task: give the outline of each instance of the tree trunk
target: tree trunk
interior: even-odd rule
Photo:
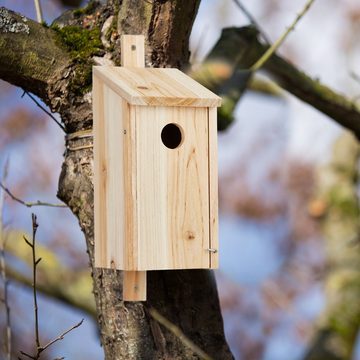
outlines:
[[[146,60],[148,66],[165,67],[184,67],[189,59],[188,42],[192,25],[200,0],[165,0],[157,1],[125,0],[120,1],[110,1],[105,6],[93,1],[83,10],[64,14],[56,22],[56,26],[48,28],[5,9],[0,8],[0,47],[3,52],[8,49],[9,55],[0,57],[0,77],[39,96],[55,111],[60,113],[67,135],[66,139],[67,149],[59,181],[58,197],[66,203],[77,217],[85,236],[93,279],[93,286],[97,310],[99,328],[106,359],[194,359],[199,358],[180,339],[162,327],[149,315],[148,308],[153,307],[177,326],[197,345],[212,357],[218,359],[231,359],[232,357],[224,337],[223,325],[215,282],[211,271],[198,270],[186,271],[160,271],[148,272],[148,302],[127,303],[122,301],[122,272],[94,268],[93,165],[93,158],[91,138],[77,137],[73,134],[92,128],[91,94],[91,66],[94,58],[98,61],[110,60],[119,65],[119,37],[121,33],[144,34],[147,40]]]

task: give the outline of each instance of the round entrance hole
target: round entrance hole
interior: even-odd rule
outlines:
[[[163,143],[167,148],[174,149],[178,147],[181,144],[182,140],[182,132],[179,126],[173,123],[170,123],[165,126],[162,130],[161,134],[161,138]]]

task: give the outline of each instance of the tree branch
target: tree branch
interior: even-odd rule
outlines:
[[[43,264],[42,269],[39,273],[39,277],[40,277],[37,288],[39,292],[55,301],[59,301],[64,304],[72,307],[85,313],[95,319],[96,319],[96,312],[95,305],[92,293],[92,284],[90,275],[88,271],[82,271],[75,276],[71,277],[70,270],[63,267],[61,273],[58,273],[56,280],[51,265],[47,266]],[[8,277],[13,282],[30,288],[32,285],[32,279],[9,266],[6,269]],[[64,278],[66,279],[65,283],[60,283],[58,278]],[[45,271],[51,271],[52,275],[48,278]],[[82,295],[79,297],[79,293]]]
[[[31,248],[32,266],[32,283],[33,293],[35,326],[35,346],[36,351],[34,355],[31,355],[23,351],[20,351],[21,354],[27,357],[35,360],[39,360],[42,352],[43,352],[55,343],[63,339],[66,334],[79,327],[83,323],[83,319],[78,323],[67,330],[46,344],[45,346],[41,345],[39,326],[39,313],[37,297],[37,267],[42,259],[41,257],[38,258],[36,253],[37,249],[36,238],[37,230],[39,226],[37,222],[37,218],[35,214],[32,214],[32,238],[30,242],[24,235],[23,237],[26,244]]]
[[[24,92],[22,96],[27,95],[36,105],[38,107],[50,117],[64,132],[66,131],[65,127],[56,119],[54,115],[53,115],[47,110],[36,100],[34,96],[32,96],[29,92],[25,91]]]
[[[38,269],[38,280],[37,289],[42,293],[54,299],[81,310],[95,318],[96,314],[94,301],[92,293],[92,281],[88,269],[74,271],[66,266],[64,266],[58,256],[52,251],[41,244],[37,244],[37,252],[40,258],[46,259]],[[33,264],[26,244],[22,239],[22,233],[17,231],[10,231],[8,234],[8,240],[6,250],[8,253],[20,260],[29,267]],[[9,278],[28,287],[32,287],[32,278],[21,273],[7,264],[6,270]],[[58,281],[61,277],[61,282]]]
[[[63,204],[56,204],[45,202],[40,201],[38,200],[34,202],[27,202],[17,197],[0,181],[0,189],[1,189],[13,200],[27,207],[42,206],[50,207],[63,208],[67,208],[67,205]]]
[[[34,93],[43,99],[46,98],[46,89],[48,84],[58,78],[65,68],[70,64],[70,59],[66,50],[57,39],[55,31],[3,7],[0,7],[0,78],[27,91]]]
[[[267,35],[263,30],[257,21],[254,17],[240,0],[233,0],[236,5],[243,13],[248,19],[249,20],[251,25],[255,26],[259,31],[264,41],[268,44],[270,44],[270,41]]]
[[[311,7],[315,0],[308,0],[305,5],[301,12],[297,15],[295,19],[292,23],[282,35],[273,43],[261,57],[261,58],[256,61],[256,63],[251,66],[250,70],[254,72],[255,71],[259,70],[268,60],[279,48],[283,43],[286,39],[289,34],[293,31],[298,23],[303,17]]]
[[[312,78],[281,57],[275,54],[271,56],[263,68],[271,74],[279,85],[292,94],[330,117],[342,126],[352,131],[360,139],[360,107],[355,103],[345,96],[334,91],[330,88],[322,84],[317,80]],[[248,69],[265,53],[268,47],[259,42],[257,30],[252,26],[239,28],[230,28],[224,29],[219,40],[207,58],[204,66],[209,67],[211,63],[222,62],[226,64],[229,68]],[[231,70],[228,75],[231,76]]]

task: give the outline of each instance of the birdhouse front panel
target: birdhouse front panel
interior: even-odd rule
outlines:
[[[218,97],[176,69],[151,69],[104,67],[94,67],[93,83],[94,137],[94,199],[95,221],[95,266],[131,271],[203,268],[216,268],[218,264],[217,215],[217,140],[216,107],[221,102]]]
[[[137,270],[168,269],[209,268],[210,264],[209,250],[211,246],[209,232],[209,150],[208,115],[208,108],[180,107],[144,107],[136,106],[134,110],[136,122],[136,149],[137,207],[138,231]]]

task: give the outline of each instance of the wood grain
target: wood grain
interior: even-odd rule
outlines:
[[[126,199],[125,230],[125,243],[122,249],[126,264],[121,268],[125,269],[129,268],[134,270],[134,261],[137,257],[137,227],[137,222],[142,220],[137,218],[136,219],[137,200],[136,175],[136,142],[136,123],[131,121],[130,108],[127,106],[127,113],[122,115],[127,119],[124,133],[126,138],[125,143],[125,166],[123,176],[125,179],[124,195]],[[142,68],[145,66],[145,49],[144,42],[145,40],[143,35],[121,35],[121,62],[122,66],[130,66]],[[123,299],[130,301],[146,301],[146,272],[130,271],[124,271],[123,278]]]
[[[106,133],[104,123],[104,86],[102,81],[95,75],[93,77],[93,113],[94,123],[93,127],[94,137],[94,175],[93,179],[94,185],[94,221],[95,255],[95,266],[102,267],[106,261],[104,257],[107,252],[106,243],[107,234],[106,219],[107,197],[106,199],[107,178],[106,161],[107,155],[106,140]]]
[[[95,244],[96,266],[107,268],[124,268],[125,227],[124,222],[125,217],[124,154],[124,142],[123,137],[124,119],[128,117],[126,102],[119,97],[115,92],[108,87],[95,85],[97,88],[94,93],[94,101],[94,200],[95,222]],[[94,76],[95,84],[100,81]],[[97,107],[101,105],[101,110]]]
[[[136,133],[137,175],[137,217],[142,220],[138,222],[138,256],[137,263],[138,269],[154,270],[159,269],[176,269],[209,268],[209,237],[208,138],[208,112],[206,108],[148,107],[139,107],[135,108]],[[168,123],[175,123],[181,128],[183,135],[182,145],[175,149],[168,149],[161,140],[161,131]]]
[[[146,271],[124,271],[123,286],[123,301],[146,301]]]
[[[122,35],[120,40],[121,42],[121,64],[123,68],[127,66],[145,68],[145,49],[144,42],[145,44],[145,39],[144,35]]]
[[[188,76],[177,69],[144,68],[132,67],[95,66],[94,71],[105,83],[132,105],[149,106],[209,107],[221,106],[221,98]]]
[[[210,260],[210,268],[215,269],[219,268],[219,258],[218,221],[218,157],[217,134],[217,109],[213,107],[208,109],[209,146],[209,213],[210,217],[209,222],[210,244],[209,248],[215,250],[209,252]]]

